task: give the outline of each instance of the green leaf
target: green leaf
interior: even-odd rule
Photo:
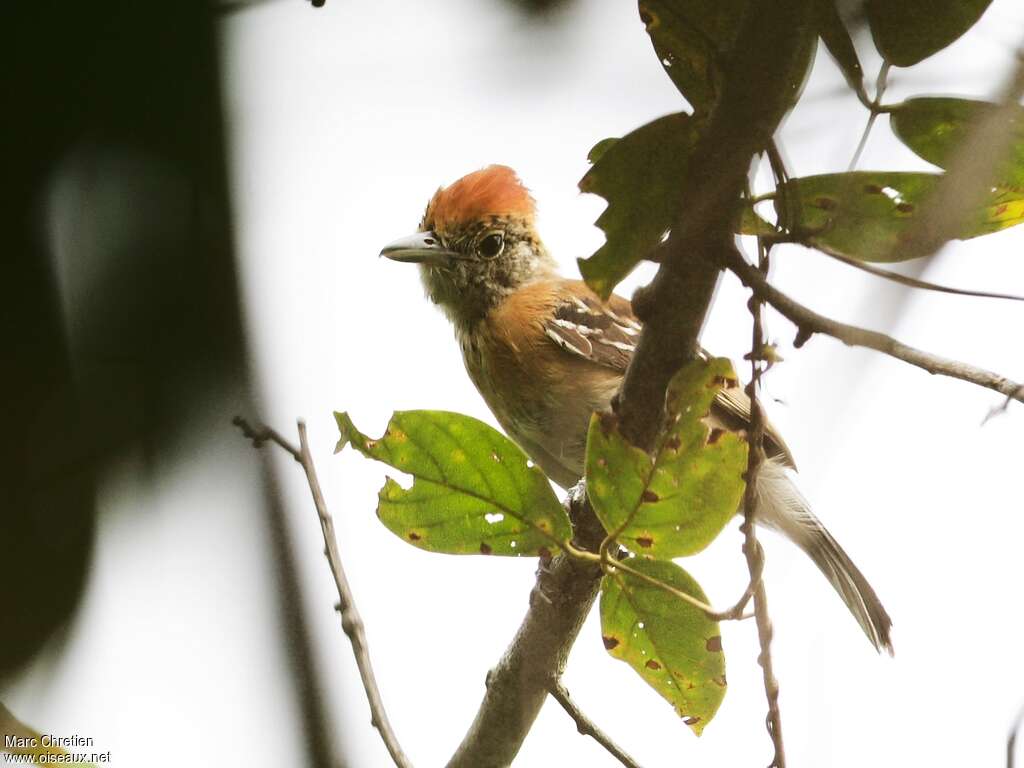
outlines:
[[[751,236],[766,235],[774,235],[779,233],[779,230],[757,213],[752,205],[748,201],[744,200],[741,205],[739,215],[739,219],[735,226],[735,230],[738,234]]]
[[[941,168],[947,168],[975,124],[998,109],[997,105],[988,102],[942,97],[922,97],[908,100],[893,108],[889,116],[892,130],[899,139],[920,157]],[[1024,107],[1018,106],[1012,122],[1014,140],[1011,151],[993,179],[993,186],[1020,191],[1024,186]]]
[[[389,477],[378,494],[378,516],[387,528],[407,542],[425,550],[453,554],[535,555],[551,553],[572,536],[570,521],[545,476],[512,441],[481,421],[457,413],[421,410],[394,413],[382,438],[374,440],[359,432],[346,413],[334,413],[341,434],[337,450],[349,444],[369,458],[377,459],[415,478],[408,490]]]
[[[681,179],[686,169],[690,152],[696,140],[698,121],[683,112],[662,117],[637,129],[616,141],[603,140],[590,151],[595,164],[579,182],[581,192],[598,194],[609,202],[595,224],[605,232],[607,242],[589,258],[579,260],[580,271],[588,285],[605,300],[617,284],[655,247],[678,217],[681,206]]]
[[[900,261],[913,256],[904,254],[899,246],[941,177],[937,174],[898,172],[874,172],[866,171],[805,177],[789,180],[780,191],[786,196],[793,221],[794,236],[804,244],[824,251],[866,261]],[[1018,190],[995,189],[982,204],[970,212],[958,239],[967,239],[1008,228],[1024,221],[1024,193]]]
[[[638,0],[639,12],[660,62],[674,84],[690,104],[697,115],[707,115],[721,97],[725,63],[736,41],[749,0]],[[817,38],[815,30],[809,26],[802,42],[787,79],[792,91],[790,106],[796,102],[813,58]]]
[[[684,367],[671,381],[666,398],[669,426],[660,437],[652,456],[630,444],[619,433],[616,416],[597,413],[592,419],[588,436],[586,471],[588,496],[601,523],[621,544],[636,553],[664,559],[693,554],[705,548],[736,513],[743,495],[748,443],[739,434],[710,426],[706,420],[717,393],[726,386],[738,386],[730,361],[718,358],[709,361],[697,360]]]
[[[697,113],[708,113],[719,97],[722,83],[722,62],[735,41],[748,0],[640,0],[638,4],[641,19],[645,25],[657,55],[669,77]]]
[[[817,0],[815,8],[819,34],[827,49],[840,68],[849,86],[859,94],[863,94],[863,71],[855,48],[848,30],[836,7],[836,0]]]
[[[886,61],[896,66],[905,67],[913,65],[943,49],[961,36],[975,24],[990,4],[991,0],[866,0],[865,12],[876,46]]]
[[[595,224],[606,233],[606,242],[591,257],[578,260],[580,272],[587,284],[606,300],[617,284],[653,251],[679,217],[682,206],[682,178],[703,121],[682,112],[660,117],[621,138],[606,138],[594,145],[587,156],[593,166],[578,183],[581,192],[597,194],[609,203]],[[741,201],[735,230],[744,235],[774,234],[775,228],[755,213],[749,203]]]
[[[619,137],[610,137],[602,140],[593,146],[588,154],[588,162],[593,165],[598,162],[609,148],[619,141]]]
[[[672,704],[677,712],[698,736],[714,716],[724,698],[726,687],[725,662],[718,623],[709,619],[703,611],[641,578],[617,569],[603,577],[600,605],[603,643],[611,655],[628,663],[647,683]],[[625,563],[637,571],[705,602],[707,598],[698,583],[683,569],[671,562],[630,558]]]

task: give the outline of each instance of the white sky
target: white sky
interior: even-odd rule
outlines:
[[[535,561],[422,554],[385,531],[372,512],[386,469],[347,452],[335,457],[332,409],[346,410],[373,435],[395,409],[437,408],[461,411],[495,423],[466,376],[447,322],[424,300],[415,270],[376,258],[381,245],[413,230],[434,188],[492,161],[514,166],[539,200],[541,233],[567,273],[602,242],[593,223],[604,203],[575,191],[592,144],[684,106],[653,53],[633,3],[581,0],[552,26],[530,25],[500,2],[330,1],[318,12],[299,2],[270,3],[225,22],[226,86],[243,297],[266,420],[287,432],[296,416],[305,416],[389,713],[406,751],[419,766],[442,765],[465,733],[482,696],[484,676],[503,651],[526,610]],[[794,352],[792,326],[772,314],[768,330],[786,359],[766,380],[772,415],[798,458],[801,486],[821,517],[873,583],[895,621],[896,659],[878,658],[821,575],[789,544],[765,536],[787,752],[791,766],[999,765],[1010,720],[1024,698],[1021,603],[1021,408],[979,427],[999,396],[820,338]],[[110,478],[91,589],[62,662],[33,670],[5,703],[35,726],[94,735],[123,766],[295,765],[299,755],[288,702],[277,692],[285,666],[274,641],[264,534],[246,523],[258,499],[254,462],[242,441],[218,423],[155,484],[146,488],[130,462]],[[627,666],[606,656],[593,615],[570,658],[565,681],[580,706],[644,765],[764,765],[770,756],[753,623],[724,626],[730,690],[716,719],[698,740]],[[884,329],[910,343],[1024,379],[1021,304],[917,293],[894,310],[905,294],[809,251],[787,247],[775,253],[773,282],[821,312]],[[293,462],[280,460],[280,474],[297,544],[329,713],[354,767],[389,765],[370,719],[351,655],[332,608],[335,599],[305,481]],[[1024,5],[998,0],[970,36],[913,71],[895,73],[888,99],[932,93],[991,94],[1024,35]],[[838,74],[821,52],[814,75],[781,137],[792,175],[845,170],[866,116],[852,97],[839,96]],[[926,272],[927,280],[1024,293],[1024,228],[948,247]],[[549,702],[524,746],[517,765],[618,765]],[[717,605],[731,602],[746,583],[739,534],[732,525],[708,551],[685,562]],[[750,339],[744,291],[726,278],[703,339],[708,349],[739,359]],[[914,170],[928,168],[893,139],[881,118],[859,167]],[[152,510],[152,520],[126,514],[141,505]],[[626,296],[649,270],[621,287]]]

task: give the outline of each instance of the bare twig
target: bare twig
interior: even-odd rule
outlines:
[[[744,537],[743,551],[753,587],[753,601],[760,648],[758,662],[762,668],[763,683],[768,706],[766,724],[775,752],[769,768],[785,768],[785,754],[779,705],[779,685],[774,673],[771,651],[773,630],[768,609],[766,589],[763,581],[764,553],[756,535],[756,523],[758,500],[757,486],[760,469],[765,459],[764,446],[765,419],[758,395],[762,370],[763,346],[762,309],[763,299],[754,292],[748,304],[752,317],[752,343],[750,355],[751,377],[746,389],[750,402],[750,426],[747,433],[748,449],[748,465],[745,477],[744,502],[744,520],[741,527]],[[766,274],[768,267],[768,251],[759,240],[759,273]]]
[[[257,448],[270,441],[288,452],[302,467],[305,473],[320,523],[327,557],[336,586],[339,601],[336,607],[340,615],[343,630],[349,638],[371,712],[371,723],[378,730],[395,765],[399,768],[411,768],[412,764],[402,750],[388,719],[376,681],[368,651],[363,622],[355,606],[354,597],[346,577],[339,555],[333,521],[323,496],[308,443],[305,423],[301,419],[297,423],[299,442],[298,448],[272,428],[262,425],[255,428],[239,416],[232,421]]]
[[[878,332],[839,322],[819,314],[800,304],[770,284],[758,270],[746,262],[738,252],[732,250],[722,253],[726,265],[743,283],[797,326],[798,332],[795,346],[802,346],[814,333],[821,333],[837,339],[848,345],[872,349],[920,368],[932,374],[959,379],[1000,393],[1012,399],[1024,402],[1024,385],[993,372],[917,349]]]
[[[962,296],[1020,301],[1024,301],[1024,296],[1012,294],[956,288],[929,282],[877,267],[869,263],[834,253],[826,253],[832,258],[840,262],[878,277],[889,280],[908,287]]]
[[[1007,741],[1007,760],[1006,764],[1007,768],[1014,768],[1015,764],[1015,755],[1018,736],[1024,725],[1024,706],[1022,706],[1013,723]]]
[[[1024,383],[1013,392],[1009,394],[1001,404],[997,406],[992,406],[982,421],[981,426],[985,425],[992,419],[1003,414],[1007,411],[1010,404],[1014,399],[1021,399],[1024,395]]]
[[[577,729],[580,734],[591,737],[622,764],[628,768],[641,768],[640,764],[635,761],[632,757],[616,744],[587,717],[572,701],[568,691],[558,679],[551,683],[549,690],[550,696],[557,701],[574,721]]]

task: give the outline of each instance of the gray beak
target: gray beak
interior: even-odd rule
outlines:
[[[380,255],[399,262],[427,264],[433,266],[448,267],[455,260],[462,258],[462,254],[446,249],[439,238],[433,232],[422,232],[394,241],[383,248]]]

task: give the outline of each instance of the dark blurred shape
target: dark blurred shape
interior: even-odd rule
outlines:
[[[507,0],[508,3],[531,16],[541,17],[545,15],[566,9],[575,3],[575,0]]]
[[[0,96],[4,110],[0,194],[0,517],[0,679],[23,667],[68,623],[78,604],[92,559],[98,485],[111,466],[127,455],[142,456],[147,468],[179,451],[184,437],[212,421],[228,431],[232,413],[251,411],[237,291],[226,182],[215,5],[204,0],[100,0],[88,3],[40,0],[4,3],[0,15]],[[276,551],[267,554],[278,575],[282,638],[288,649],[308,752],[297,764],[332,765],[289,549],[269,473],[266,516],[253,521],[270,525]]]
[[[139,446],[150,460],[170,447],[195,417],[198,401],[211,391],[243,390],[244,372],[223,169],[219,96],[212,24],[205,3],[75,2],[8,3],[3,24],[3,100],[7,111],[2,204],[2,328],[6,375],[0,384],[5,433],[0,469],[5,496],[0,574],[5,610],[17,631],[3,633],[0,672],[23,664],[71,610],[80,592],[92,542],[96,475],[128,448]]]

